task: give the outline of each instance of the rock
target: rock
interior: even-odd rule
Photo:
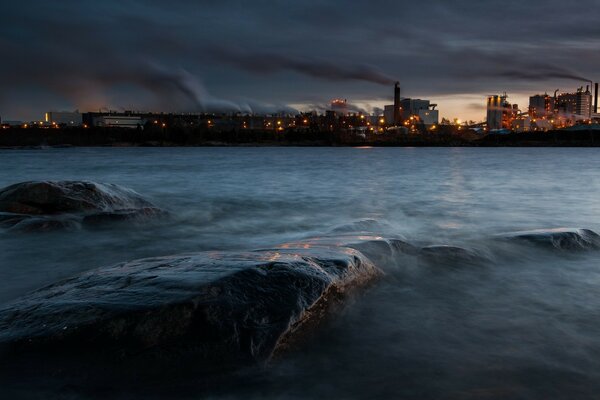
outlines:
[[[21,232],[48,232],[62,230],[77,230],[81,228],[81,224],[77,220],[66,218],[53,218],[33,217],[31,218],[26,218],[12,225],[10,231],[12,232],[16,231]]]
[[[317,247],[311,249],[277,249],[239,253],[209,252],[137,260],[85,273],[34,292],[0,309],[0,345],[13,354],[52,352],[84,355],[99,354],[112,360],[117,359],[186,357],[197,363],[204,361],[212,365],[252,363],[268,360],[274,352],[284,348],[306,329],[320,320],[333,305],[338,304],[352,290],[366,285],[383,273],[356,249]]]
[[[154,217],[166,213],[134,191],[117,185],[80,181],[42,181],[38,182],[25,182],[12,185],[0,190],[0,226],[22,231],[49,230],[64,228],[78,228],[81,222],[89,223],[130,219],[139,219],[143,217]]]
[[[418,255],[420,260],[430,264],[451,266],[474,265],[481,265],[490,261],[487,258],[474,251],[460,247],[445,245],[434,245],[421,248]]]
[[[600,249],[600,235],[593,231],[588,229],[574,228],[558,228],[556,229],[545,229],[515,232],[503,234],[496,236],[506,240],[515,241],[537,245],[541,247],[551,248],[559,250],[578,251]]]
[[[404,255],[417,255],[418,249],[409,243],[403,238],[385,238],[380,236],[368,235],[342,235],[340,236],[327,236],[305,239],[300,241],[282,244],[278,247],[285,248],[301,248],[308,249],[317,246],[327,246],[348,247],[359,251],[365,255],[379,267],[385,270],[386,266],[398,264]]]
[[[24,220],[29,218],[29,216],[25,215],[6,213],[0,212],[0,227],[7,228],[9,228],[15,225]]]
[[[158,217],[168,215],[165,211],[158,208],[150,207],[145,207],[138,210],[121,210],[109,212],[104,212],[88,215],[83,218],[83,224],[92,224],[107,223],[119,221],[139,221],[154,217]]]

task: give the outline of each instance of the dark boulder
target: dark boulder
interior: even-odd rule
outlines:
[[[380,270],[358,251],[346,248],[315,247],[311,249],[278,249],[238,253],[207,252],[137,260],[85,273],[34,292],[0,309],[0,346],[8,355],[49,352],[63,356],[68,353],[90,358],[93,353],[112,360],[186,359],[215,366],[227,364],[235,365],[265,361],[276,351],[286,348],[304,330],[320,320],[333,305],[338,304],[354,289],[364,286],[381,275]]]
[[[498,235],[501,239],[528,244],[533,244],[542,247],[559,250],[572,251],[579,251],[600,249],[600,235],[593,231],[588,229],[572,228],[559,228],[555,229],[545,229],[515,232]]]
[[[77,228],[83,222],[87,224],[91,223],[130,219],[140,219],[144,217],[154,217],[166,213],[134,191],[117,185],[80,181],[40,181],[38,182],[25,182],[12,185],[0,190],[0,226],[23,231],[40,231],[64,228]]]

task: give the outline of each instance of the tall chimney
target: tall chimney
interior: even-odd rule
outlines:
[[[595,83],[595,92],[594,109],[594,113],[598,113],[598,98],[599,84],[597,83]]]
[[[394,120],[394,125],[399,125],[401,121],[400,120],[400,91],[399,82],[395,82],[394,93],[394,112],[393,116]]]

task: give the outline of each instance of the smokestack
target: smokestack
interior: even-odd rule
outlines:
[[[599,84],[597,83],[595,83],[595,91],[594,108],[594,113],[598,113],[598,98]]]
[[[394,120],[394,125],[399,125],[400,123],[400,91],[399,82],[395,82],[394,93],[394,112],[393,116]]]

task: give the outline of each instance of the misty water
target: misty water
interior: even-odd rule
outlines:
[[[499,242],[494,235],[512,231],[566,227],[588,228],[600,233],[600,153],[597,149],[362,148],[73,148],[34,150],[5,150],[0,152],[0,186],[28,180],[88,180],[113,183],[134,189],[173,214],[168,220],[148,224],[119,224],[103,229],[27,234],[0,232],[0,306],[35,289],[83,271],[143,257],[209,250],[257,249],[309,238],[335,235],[335,229],[362,220],[375,220],[379,236],[401,238],[420,247],[435,244],[461,246],[485,255],[489,262],[479,265],[463,265],[439,258],[427,264],[401,257],[379,267],[387,273],[380,282],[355,296],[299,348],[272,361],[266,366],[246,369],[210,381],[207,377],[140,381],[131,389],[107,379],[89,387],[77,382],[57,382],[45,377],[12,381],[3,389],[39,397],[90,398],[270,398],[407,398],[525,399],[596,398],[600,388],[600,252],[554,251],[532,245]]]

